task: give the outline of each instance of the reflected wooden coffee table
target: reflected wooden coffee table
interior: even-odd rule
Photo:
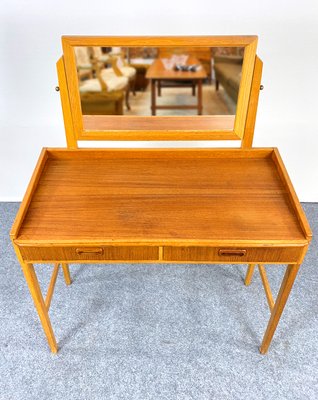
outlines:
[[[151,109],[152,115],[156,115],[156,110],[164,110],[169,109],[180,110],[197,109],[198,115],[202,115],[202,81],[207,78],[207,74],[205,70],[198,60],[195,57],[189,56],[186,63],[188,65],[197,65],[201,67],[196,72],[186,71],[176,71],[173,69],[166,69],[162,60],[163,59],[156,59],[147,71],[146,78],[150,80],[151,86]],[[191,105],[180,104],[162,105],[156,105],[156,83],[158,86],[159,95],[161,88],[161,81],[171,81],[171,83],[178,80],[181,84],[182,81],[189,82],[193,88],[197,87],[197,104]],[[192,92],[195,93],[195,88]]]

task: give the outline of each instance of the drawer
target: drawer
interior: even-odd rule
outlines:
[[[303,247],[222,247],[211,247],[191,246],[187,247],[173,246],[168,246],[163,248],[163,260],[167,261],[186,262],[213,262],[220,263],[224,262],[229,263],[294,263],[301,259]]]
[[[159,250],[158,246],[91,246],[57,247],[53,246],[41,247],[26,247],[22,246],[20,247],[21,254],[24,260],[32,262],[51,261],[92,261],[97,260],[106,261],[110,260],[119,261],[140,260],[138,261],[148,260],[155,261],[159,259]]]

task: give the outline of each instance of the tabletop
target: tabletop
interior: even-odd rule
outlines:
[[[282,179],[279,165],[273,159],[273,149],[251,149],[247,150],[225,149],[221,151],[217,149],[184,150],[180,149],[163,150],[157,149],[82,149],[78,150],[58,149],[46,149],[42,154],[41,168],[37,172],[36,181],[16,234],[16,242],[93,239],[107,241],[169,243],[174,241],[195,243],[217,240],[288,241],[303,243],[307,240],[301,213],[294,207],[288,188]]]
[[[194,56],[189,56],[186,62],[186,65],[196,65],[200,66],[200,69],[194,72],[186,71],[176,71],[173,69],[166,69],[163,64],[162,59],[155,59],[151,66],[148,68],[146,76],[147,79],[162,79],[185,80],[204,79],[208,76],[205,70],[198,60]]]

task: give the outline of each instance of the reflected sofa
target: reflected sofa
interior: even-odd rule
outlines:
[[[220,83],[230,98],[236,103],[237,101],[241,76],[243,57],[239,56],[231,55],[223,55],[221,56],[214,56],[214,67],[216,83],[216,90],[220,89],[218,88]]]

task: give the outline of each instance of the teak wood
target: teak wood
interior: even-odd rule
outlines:
[[[116,116],[108,116],[98,115],[94,116],[88,115],[84,115],[83,120],[87,128],[91,131],[90,138],[97,140],[106,139],[105,134],[102,130],[105,125],[105,119],[107,119],[107,125],[112,133],[112,140],[136,140],[137,136],[139,140],[149,140],[149,136],[162,140],[192,140],[195,132],[196,140],[207,140],[208,137],[205,131],[212,127],[217,127],[222,129],[222,133],[218,135],[213,136],[215,140],[238,140],[238,136],[230,131],[234,125],[234,116],[230,115],[210,116],[183,116],[182,118],[175,116],[164,117],[156,116],[156,125],[151,119],[144,119],[140,121],[139,117],[132,116],[121,121],[121,126],[125,132],[119,131],[115,131],[118,125],[118,120]],[[75,146],[67,144],[69,148],[77,148],[76,139],[75,140]],[[134,132],[139,129],[138,135]]]
[[[261,349],[263,353],[267,351],[298,269],[311,238],[310,228],[276,149],[259,149],[68,149],[44,149],[42,153],[12,229],[11,236],[52,351],[56,351],[57,347],[48,315],[48,307],[39,291],[33,264],[50,262],[54,264],[108,262],[146,262],[260,264],[289,264],[278,299],[273,307],[272,316]]]
[[[257,36],[212,36],[208,37],[68,37],[62,38],[64,54],[57,63],[60,91],[68,149],[43,149],[12,228],[10,235],[51,350],[57,352],[57,345],[48,314],[60,265],[66,284],[70,286],[71,280],[68,263],[114,263],[118,262],[240,264],[249,264],[244,284],[249,285],[257,264],[261,276],[271,315],[260,350],[264,355],[267,351],[312,236],[310,228],[277,149],[273,148],[251,149],[253,139],[263,63],[256,55]],[[244,60],[236,116],[148,117],[81,116],[73,46],[106,46],[154,46],[170,48],[184,46],[188,48],[219,46],[244,46]],[[77,149],[79,140],[241,140],[241,149]],[[276,301],[274,300],[266,274],[265,264],[288,264]],[[33,263],[52,263],[54,267],[46,298],[42,295]]]
[[[261,70],[254,68],[256,59],[257,36],[202,36],[180,37],[124,37],[64,36],[62,40],[63,50],[63,63],[59,60],[58,68],[59,84],[65,86],[61,91],[61,97],[64,102],[63,111],[66,128],[67,141],[70,147],[75,148],[74,141],[85,140],[220,140],[239,140],[243,142],[246,127],[249,133],[247,141],[251,142],[253,136],[258,98],[259,85],[255,84],[260,80]],[[225,119],[218,115],[186,117],[186,122],[183,117],[131,116],[82,116],[74,50],[74,46],[122,46],[126,47],[149,46],[172,48],[177,47],[194,48],[219,46],[226,47],[244,47],[244,57],[240,87],[238,98],[236,115]],[[252,104],[254,112],[247,114]],[[67,94],[68,100],[62,97],[62,92]],[[73,126],[73,130],[68,129]]]

